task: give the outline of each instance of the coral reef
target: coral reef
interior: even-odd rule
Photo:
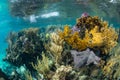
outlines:
[[[101,50],[103,54],[104,53],[108,53],[117,43],[118,34],[115,31],[112,27],[109,27],[107,22],[100,19],[96,16],[93,17],[90,16],[86,17],[82,17],[78,19],[77,18],[77,23],[74,27],[79,30],[70,29],[68,25],[67,24],[64,28],[64,31],[63,32],[59,32],[59,36],[66,42],[71,46],[72,46],[73,49],[84,50],[87,48],[91,48]]]
[[[107,22],[100,19],[96,16],[92,17],[88,15],[90,14],[85,13],[80,16],[82,17],[77,19],[77,23],[71,29],[67,24],[64,28],[64,31],[62,31],[62,27],[58,28],[53,26],[49,26],[48,29],[42,28],[43,31],[40,32],[39,28],[30,28],[17,32],[11,32],[9,35],[7,39],[8,43],[7,54],[6,58],[3,60],[6,60],[11,63],[19,67],[20,67],[21,71],[18,70],[20,69],[16,69],[14,75],[10,78],[8,79],[15,80],[13,79],[31,80],[35,79],[36,80],[88,80],[115,80],[119,79],[120,75],[119,72],[120,68],[120,61],[119,63],[120,57],[119,53],[120,51],[120,45],[116,43],[118,39],[118,35],[114,28],[110,27]]]
[[[44,47],[42,42],[43,42],[41,39],[40,33],[38,32],[40,32],[39,28],[28,28],[30,29],[25,29],[19,32],[14,33],[12,31],[7,39],[8,43],[8,45],[9,45],[6,51],[7,51],[7,55],[5,59],[3,60],[5,60],[12,63],[17,66],[23,65],[24,64],[28,67],[30,67],[30,62],[36,62],[36,58],[39,57],[41,57],[41,52],[44,51]]]

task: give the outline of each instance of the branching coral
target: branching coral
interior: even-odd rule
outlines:
[[[28,70],[23,74],[25,75],[25,79],[28,80],[33,80],[33,78],[29,70]]]
[[[72,67],[71,66],[67,66],[61,65],[56,71],[51,80],[67,80],[65,78],[68,72],[69,73],[71,70],[72,72]]]
[[[80,18],[77,20],[77,24],[76,25],[77,29],[79,29],[79,33],[78,31],[74,31],[73,33],[73,30],[69,28],[70,27],[66,25],[64,28],[64,31],[63,32],[59,32],[59,36],[66,42],[70,45],[72,46],[72,48],[80,50],[85,50],[87,48],[96,48],[100,49],[103,53],[108,53],[108,51],[110,51],[117,43],[118,34],[115,31],[112,27],[109,27],[107,22],[101,20],[97,17],[93,17],[87,16],[89,17],[84,17]]]
[[[50,44],[47,45],[47,50],[49,50],[54,57],[55,58],[55,62],[57,65],[60,61],[62,57],[61,54],[63,50],[63,40],[59,37],[57,33],[54,32],[50,34]]]
[[[63,45],[63,40],[61,39],[57,33],[54,32],[50,34],[50,38],[53,43],[54,41],[54,43],[59,45]]]
[[[119,73],[120,68],[120,64],[119,59],[120,61],[120,56],[115,56],[117,57],[113,57],[107,62],[106,66],[104,66],[103,70],[103,74],[106,76],[111,79],[118,79],[116,78],[120,77],[120,71]]]
[[[112,79],[118,79],[120,76],[120,71],[119,73],[120,67],[120,60],[119,62],[120,58],[120,45],[117,45],[113,50],[112,52],[111,50],[111,55],[113,55],[109,58],[111,59],[108,59],[107,63],[103,68],[103,74],[109,78]]]
[[[104,66],[103,70],[103,74],[107,76],[110,76],[110,78],[113,72],[113,68],[116,62],[112,59],[113,60],[110,60],[108,61],[106,66]]]
[[[35,65],[32,63],[33,68],[36,70],[38,71],[36,72],[43,74],[45,78],[46,76],[47,78],[47,73],[50,71],[49,58],[44,55],[44,53],[42,53],[42,60],[37,59],[37,64]]]

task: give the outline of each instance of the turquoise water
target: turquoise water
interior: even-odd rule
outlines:
[[[91,15],[97,15],[104,19],[105,20],[109,21],[109,24],[113,24],[114,27],[119,27],[120,25],[120,16],[115,14],[113,14],[115,13],[114,9],[111,9],[103,11],[102,9],[98,8],[97,3],[93,2],[87,3],[83,3],[81,2],[80,4],[72,3],[66,0],[65,2],[51,3],[50,4],[48,3],[43,7],[45,8],[40,9],[37,14],[38,18],[35,19],[38,20],[34,22],[30,22],[30,16],[25,17],[27,18],[22,18],[14,16],[11,15],[10,10],[10,5],[8,0],[1,0],[0,3],[0,68],[4,71],[6,71],[8,67],[12,67],[11,66],[10,64],[3,61],[1,60],[5,57],[6,53],[7,44],[6,40],[7,36],[10,31],[17,31],[21,30],[25,28],[34,27],[45,27],[45,26],[53,24],[54,25],[60,24],[64,25],[67,24],[74,25],[76,21],[76,18],[80,17],[80,16],[83,12],[87,12]],[[60,15],[56,16],[49,17],[47,18],[41,16],[48,13],[52,13],[50,12],[59,12],[59,14]],[[114,2],[113,7],[116,5]],[[110,13],[109,14],[109,15],[106,14]],[[102,0],[101,3],[102,5]],[[111,11],[114,11],[114,13],[113,12]],[[111,16],[110,14],[111,12]],[[106,12],[107,11],[109,12]]]

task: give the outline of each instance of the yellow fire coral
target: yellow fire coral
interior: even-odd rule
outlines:
[[[79,30],[80,28],[80,32],[77,31],[73,33],[72,28],[71,30],[67,24],[64,28],[64,31],[63,32],[59,32],[59,36],[66,42],[70,45],[72,46],[72,48],[80,50],[83,50],[87,48],[96,48],[96,47],[101,50],[102,50],[103,53],[108,53],[108,51],[110,51],[117,43],[118,34],[115,31],[112,27],[108,27],[108,23],[99,19],[97,18],[99,17],[85,17],[85,20],[84,18],[78,19],[77,23],[76,25]],[[85,34],[83,38],[79,35],[81,34]],[[83,21],[84,23],[84,24],[82,23]],[[84,27],[85,29],[85,30],[83,29]]]

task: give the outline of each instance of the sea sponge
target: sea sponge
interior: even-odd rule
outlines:
[[[92,63],[97,65],[99,63],[100,59],[99,57],[95,55],[95,53],[88,48],[89,49],[87,49],[84,51],[79,52],[75,50],[71,50],[71,53],[74,59],[74,68],[78,68],[86,64],[87,65],[91,64]]]
[[[99,18],[95,16],[96,17],[92,17],[88,16],[89,17],[84,17],[80,18],[77,20],[77,24],[76,25],[77,29],[80,29],[78,33],[78,31],[74,32],[73,33],[72,28],[71,30],[67,24],[64,28],[64,31],[63,32],[61,31],[60,30],[59,35],[61,38],[62,39],[71,46],[72,46],[73,49],[84,50],[87,48],[94,48],[92,49],[96,48],[102,51],[102,53],[108,53],[117,43],[118,34],[115,31],[112,27],[109,27],[107,22],[105,21],[100,20]]]

